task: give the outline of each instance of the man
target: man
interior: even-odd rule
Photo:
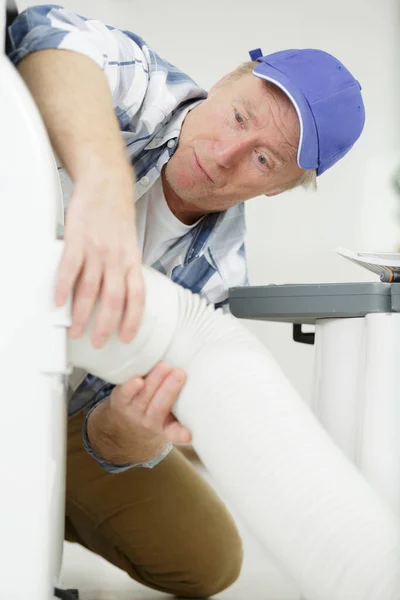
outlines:
[[[217,306],[226,307],[229,286],[246,284],[243,201],[262,194],[272,196],[297,185],[311,182],[348,152],[363,130],[364,110],[358,83],[339,61],[320,50],[284,51],[264,58],[259,50],[251,53],[252,62],[226,76],[207,94],[188,77],[163,60],[134,33],[123,32],[52,5],[33,7],[23,12],[10,27],[10,56],[33,94],[63,168],[59,169],[68,208],[65,232],[65,249],[58,276],[55,301],[61,305],[74,289],[73,324],[69,335],[80,336],[100,296],[92,340],[100,348],[117,328],[123,341],[131,342],[140,324],[144,298],[140,264],[147,263]],[[224,589],[238,577],[241,564],[241,544],[234,523],[219,499],[171,444],[190,442],[190,433],[170,413],[186,377],[182,371],[160,363],[144,378],[136,378],[117,388],[89,374],[76,372],[71,378],[66,515],[66,537],[89,548],[126,571],[134,579],[155,589],[185,597],[205,597]],[[158,467],[154,469],[132,469],[132,466]]]

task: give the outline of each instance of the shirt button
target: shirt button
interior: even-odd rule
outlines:
[[[173,148],[175,145],[175,140],[171,139],[172,140],[169,140],[167,144],[168,148]]]
[[[143,176],[140,180],[140,182],[143,186],[147,186],[149,183],[149,178],[147,176]]]

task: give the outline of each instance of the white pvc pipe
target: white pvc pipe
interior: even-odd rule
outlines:
[[[159,359],[183,367],[188,373],[187,382],[174,409],[175,414],[193,433],[193,443],[204,463],[266,548],[291,577],[308,600],[398,600],[400,596],[400,534],[399,521],[330,439],[262,345],[234,319],[206,305],[204,301],[150,269],[144,269],[147,299],[144,319],[138,336],[130,346],[120,343],[115,335],[103,349],[95,350],[89,342],[93,319],[84,337],[69,342],[69,354],[74,364],[113,383],[121,383],[135,375],[144,375]]]

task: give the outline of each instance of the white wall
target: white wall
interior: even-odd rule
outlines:
[[[260,198],[248,202],[248,251],[250,275],[252,284],[365,280],[374,280],[373,276],[335,256],[333,250],[338,244],[361,250],[394,250],[400,243],[400,202],[391,183],[396,167],[400,167],[400,136],[398,56],[398,41],[400,29],[398,0],[338,0],[331,2],[324,0],[282,0],[278,2],[257,0],[247,3],[230,0],[152,0],[65,0],[64,5],[86,16],[98,18],[109,24],[134,31],[146,39],[161,55],[187,72],[201,85],[209,87],[223,74],[248,58],[247,51],[260,46],[265,53],[292,47],[318,47],[334,54],[343,61],[362,83],[367,115],[366,129],[359,143],[343,161],[321,177],[318,194],[295,191],[272,199]],[[290,325],[246,322],[273,352],[304,397],[308,397],[312,375],[313,348],[292,343]],[[19,2],[20,8],[38,2]]]

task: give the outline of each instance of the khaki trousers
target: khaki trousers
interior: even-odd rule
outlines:
[[[241,541],[233,520],[215,493],[178,450],[174,449],[166,459],[153,469],[134,468],[119,474],[108,474],[82,448],[81,433],[84,417],[82,413],[68,420],[68,436],[65,539],[82,545],[128,573],[133,579],[153,589],[183,597],[208,597],[230,586],[239,575],[242,561]]]

